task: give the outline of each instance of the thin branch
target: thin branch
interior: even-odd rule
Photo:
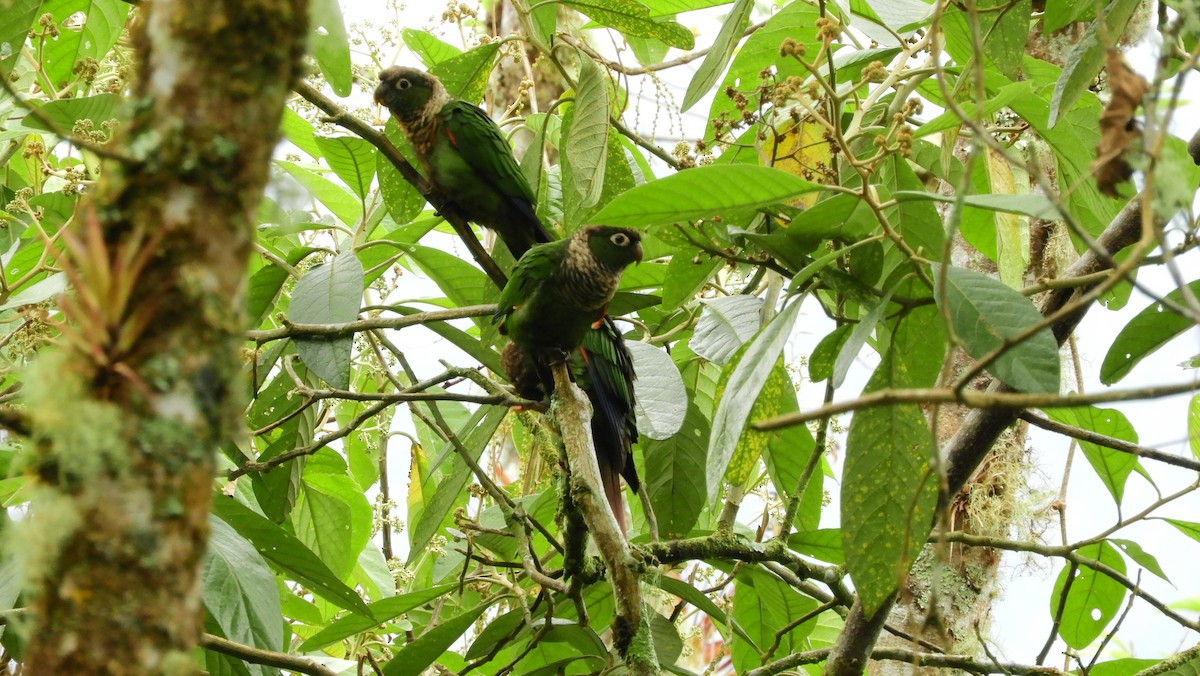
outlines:
[[[231,641],[225,638],[206,633],[202,635],[200,643],[202,647],[252,663],[295,671],[312,676],[337,676],[337,672],[314,661],[311,658],[264,650]]]
[[[488,316],[495,313],[495,305],[478,305],[450,309],[425,312],[399,317],[378,317],[337,324],[303,324],[282,320],[283,326],[274,329],[247,331],[246,339],[261,345],[267,342],[288,338],[319,337],[330,338],[348,336],[360,332],[381,329],[398,329],[438,321],[447,321],[466,318]]]
[[[250,461],[226,473],[226,478],[232,480],[252,472],[264,472],[296,458],[314,454],[334,441],[342,438],[354,431],[364,423],[392,404],[391,402],[383,401],[366,408],[345,427],[325,435],[307,446],[301,447],[273,457],[263,462]]]
[[[913,404],[953,403],[976,409],[1002,411],[1014,417],[1020,409],[1070,407],[1090,404],[1159,398],[1192,392],[1200,388],[1200,380],[1169,385],[1123,390],[1112,390],[1086,395],[1028,394],[997,390],[956,392],[950,388],[884,389],[848,401],[821,407],[807,412],[798,412],[775,417],[753,423],[755,430],[768,431],[848,412],[897,404]]]
[[[1027,411],[1021,411],[1017,417],[1031,424],[1046,430],[1136,456],[1154,460],[1195,471],[1200,471],[1200,462],[1186,457],[1146,447],[1052,420]]]
[[[897,648],[876,649],[869,654],[869,659],[905,662],[914,667],[937,667],[957,669],[975,674],[989,674],[996,673],[1015,674],[1021,676],[1067,676],[1066,672],[1040,666],[982,661],[970,656],[923,653]],[[833,652],[833,648],[826,648],[793,654],[759,668],[746,672],[746,676],[768,676],[790,670],[806,664],[817,664],[827,660]]]

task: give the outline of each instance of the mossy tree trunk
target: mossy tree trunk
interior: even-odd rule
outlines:
[[[76,287],[63,305],[69,324],[65,346],[42,357],[27,381],[38,494],[26,526],[26,567],[36,617],[25,656],[27,674],[113,674],[186,673],[196,670],[190,652],[200,635],[202,620],[199,571],[205,547],[215,454],[238,433],[243,390],[238,350],[244,329],[244,287],[257,209],[285,100],[297,75],[307,29],[306,0],[230,0],[214,3],[157,0],[143,5],[135,42],[139,63],[130,121],[107,164],[97,196],[76,214],[62,264]]]

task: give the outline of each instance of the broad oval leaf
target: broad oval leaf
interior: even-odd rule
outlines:
[[[410,28],[404,28],[401,33],[402,38],[406,46],[421,59],[426,68],[431,68],[437,64],[461,54],[461,49],[443,41],[427,31]]]
[[[802,194],[820,189],[819,185],[774,168],[749,165],[710,165],[690,169],[641,185],[617,197],[592,217],[592,221],[609,225],[642,228],[686,223],[719,217],[726,221],[734,221],[746,217],[767,206],[788,201]]]
[[[1062,423],[1135,444],[1139,442],[1137,432],[1125,415],[1120,410],[1085,406],[1070,408],[1050,408],[1043,410],[1047,417]],[[1139,464],[1137,456],[1106,447],[1080,438],[1078,442],[1089,463],[1111,494],[1117,506],[1121,505],[1126,480]]]
[[[1139,362],[1179,335],[1195,326],[1194,322],[1180,313],[1172,311],[1162,303],[1154,303],[1137,314],[1117,335],[1103,361],[1100,370],[1100,381],[1106,385],[1112,385],[1127,376]],[[1165,300],[1180,304],[1185,303],[1183,293],[1179,288],[1165,295]],[[1187,284],[1194,298],[1200,294],[1200,279]]]
[[[92,120],[94,130],[99,131],[101,123],[117,117],[117,111],[122,98],[115,94],[101,94],[89,97],[55,100],[38,107],[39,117],[32,113],[27,114],[20,123],[27,128],[67,133],[71,133],[74,124],[80,120]],[[45,117],[53,124],[53,128],[40,118]]]
[[[318,650],[343,639],[368,630],[435,599],[458,588],[457,583],[448,583],[395,596],[371,603],[367,615],[348,615],[337,620],[309,638],[300,647],[301,652]]]
[[[202,568],[203,599],[205,607],[220,627],[226,638],[239,643],[266,650],[279,651],[283,648],[282,613],[275,577],[254,547],[223,521],[210,516],[208,546]]]
[[[575,9],[598,23],[612,28],[624,34],[631,36],[657,39],[673,47],[690,51],[695,46],[694,37],[690,30],[673,21],[651,18],[649,7],[635,0],[564,0],[563,4]]]
[[[450,95],[474,103],[482,100],[501,42],[490,42],[464,53],[447,59],[430,68],[430,73],[438,77]]]
[[[340,253],[328,263],[313,268],[298,281],[290,302],[288,317],[291,322],[302,324],[333,324],[350,322],[357,318],[363,290],[363,269],[353,251]],[[349,388],[351,352],[353,337],[347,336],[329,339],[296,339],[295,343],[299,356],[311,370],[336,389]]]
[[[418,676],[469,629],[494,601],[488,601],[456,616],[445,620],[396,652],[395,657],[384,666],[382,673],[386,676]]]
[[[1066,565],[1057,577],[1053,592],[1049,599],[1050,617],[1056,617],[1059,604],[1063,604],[1062,620],[1058,629],[1059,635],[1068,646],[1077,650],[1083,649],[1097,639],[1119,611],[1127,591],[1119,582],[1087,566],[1080,565],[1063,602],[1061,597],[1072,566]],[[1124,559],[1114,546],[1105,540],[1076,550],[1078,556],[1097,561],[1122,574],[1126,572]]]
[[[637,376],[635,408],[639,433],[650,439],[665,440],[676,434],[683,425],[688,403],[688,397],[682,377],[670,356],[665,350],[638,341],[628,341],[626,346],[633,359]]]
[[[964,341],[967,352],[977,360],[1003,345],[1005,339],[1014,337],[1043,320],[1042,316],[1025,296],[984,274],[951,265],[946,271],[946,287],[944,295],[938,294],[939,305],[944,301],[955,332]],[[1021,391],[1053,393],[1058,391],[1060,383],[1060,363],[1058,345],[1049,328],[1044,328],[1029,338],[1011,347],[992,362],[989,368],[1000,380]],[[933,264],[934,276],[940,275],[940,264]]]
[[[356,136],[348,136],[326,137],[316,136],[315,141],[334,173],[361,198],[365,197],[371,186],[376,170],[375,156],[378,152],[368,141]]]
[[[577,210],[582,211],[596,204],[600,198],[604,182],[609,120],[609,105],[607,80],[603,71],[592,59],[579,53],[580,69],[576,93],[576,98],[565,148],[570,168],[570,181],[576,202]]]
[[[749,340],[757,333],[761,325],[761,313],[762,299],[754,296],[736,295],[703,301],[703,311],[688,345],[698,355],[718,364],[723,365]]]
[[[709,504],[714,502],[721,487],[723,478],[751,411],[795,323],[801,303],[796,300],[788,305],[766,326],[755,340],[747,346],[728,381],[713,419],[713,430],[709,443],[706,479]]]
[[[345,97],[350,95],[353,80],[348,37],[340,5],[338,0],[313,0],[309,6],[310,31],[308,40],[309,50],[315,59],[325,78],[338,96]]]
[[[710,91],[727,66],[748,24],[755,3],[751,0],[737,0],[723,24],[710,50],[690,81],[679,112],[685,112]]]

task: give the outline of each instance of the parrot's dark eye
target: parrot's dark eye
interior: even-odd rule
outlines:
[[[405,90],[411,87],[410,81],[404,78],[397,80],[396,87],[401,90]]]
[[[610,241],[611,241],[618,246],[623,247],[629,245],[630,241],[629,236],[623,233],[616,233],[610,237]]]

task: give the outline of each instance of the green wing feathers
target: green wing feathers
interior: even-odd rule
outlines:
[[[506,196],[521,198],[530,203],[535,202],[535,196],[521,173],[506,139],[493,120],[479,108],[464,101],[452,101],[442,108],[443,122],[452,142],[465,160],[476,172],[492,181],[497,190]]]
[[[500,323],[518,307],[526,302],[539,286],[550,278],[560,264],[567,244],[567,240],[560,240],[530,248],[513,267],[512,273],[497,302],[497,310],[493,317],[493,323]],[[503,324],[501,328],[503,334]]]

